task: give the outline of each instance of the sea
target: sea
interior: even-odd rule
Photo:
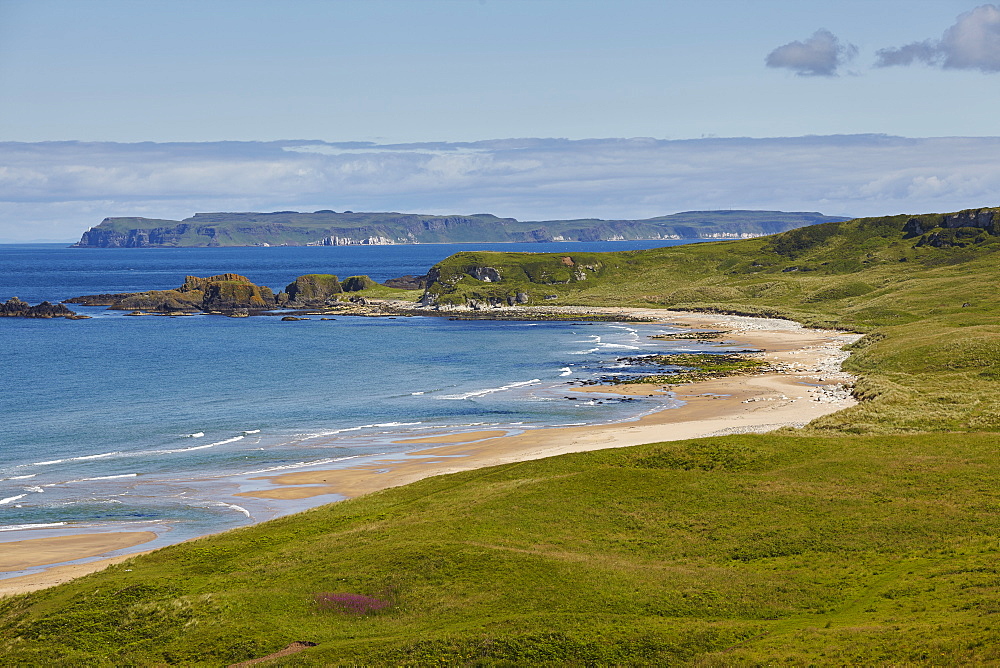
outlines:
[[[142,550],[261,521],[340,499],[335,494],[288,502],[233,495],[272,487],[267,475],[351,466],[415,448],[394,441],[441,433],[501,430],[511,434],[553,426],[624,422],[681,404],[668,396],[627,401],[610,394],[572,396],[573,387],[611,373],[640,372],[621,357],[707,349],[705,345],[651,339],[674,329],[660,324],[450,320],[446,317],[348,318],[284,322],[279,317],[132,317],[100,307],[70,306],[87,320],[0,318],[0,542],[87,532],[152,531],[159,537]],[[422,275],[435,263],[460,250],[485,250],[563,252],[628,250],[686,243],[652,241],[585,243],[139,249],[73,249],[61,244],[0,245],[0,301],[16,296],[33,304],[84,295],[177,288],[187,275],[240,274],[277,291],[301,274],[367,275],[378,281],[409,274]]]

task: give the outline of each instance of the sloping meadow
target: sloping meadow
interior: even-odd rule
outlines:
[[[645,664],[698,660],[709,666],[810,656],[817,663],[996,660],[996,536],[1000,529],[993,435],[918,435],[893,437],[808,437],[781,434],[702,439],[559,457],[442,477],[157,551],[63,586],[2,602],[4,665],[85,665],[224,664],[270,654],[295,641],[317,643],[281,665],[541,665]]]

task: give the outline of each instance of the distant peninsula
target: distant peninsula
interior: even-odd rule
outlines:
[[[639,220],[576,219],[572,220],[524,221],[487,214],[459,215],[429,215],[386,212],[380,213],[321,210],[310,213],[283,211],[267,213],[198,213],[182,221],[133,217],[109,217],[83,234],[76,248],[158,248],[171,247],[373,245],[444,243],[591,241],[753,238],[826,222],[841,222],[849,219],[815,212],[791,212],[740,210],[692,211]]]

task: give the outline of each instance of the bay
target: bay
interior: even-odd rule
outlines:
[[[668,351],[650,336],[667,330],[663,326],[613,323],[454,321],[439,317],[343,318],[287,323],[271,316],[236,319],[214,316],[133,318],[111,310],[73,306],[93,318],[79,321],[0,318],[3,359],[0,398],[5,423],[0,433],[0,541],[72,532],[152,529],[159,535],[156,546],[265,519],[337,499],[331,495],[294,503],[233,497],[234,493],[268,486],[260,477],[284,471],[343,466],[407,448],[392,441],[440,431],[517,430],[627,420],[676,404],[667,398],[625,402],[612,398],[567,401],[568,382],[593,379],[621,366],[620,356]],[[488,244],[280,248],[72,249],[50,244],[0,246],[0,299],[16,295],[32,303],[89,294],[174,288],[187,276],[235,272],[277,290],[304,273],[366,274],[379,281],[405,274],[424,274],[432,264],[459,250],[603,251],[672,245],[660,241],[540,244]]]

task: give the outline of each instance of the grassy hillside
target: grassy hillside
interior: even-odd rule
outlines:
[[[435,295],[442,300],[505,298],[512,289],[546,302],[635,304],[772,313],[867,330],[848,363],[861,377],[862,405],[823,420],[811,430],[701,439],[558,457],[441,477],[157,551],[57,588],[0,601],[0,665],[221,665],[270,654],[297,640],[319,644],[271,665],[906,665],[993,664],[1000,662],[1000,566],[1000,472],[998,468],[1000,339],[995,210],[970,219],[936,216],[869,219],[742,242],[694,245],[650,252],[563,257],[460,254],[438,265]],[[363,615],[336,607],[337,595],[380,608]],[[474,280],[467,270],[494,268],[500,281]]]
[[[274,652],[297,640],[319,645],[279,665],[659,665],[697,659],[703,666],[782,662],[832,664],[992,662],[1000,659],[1000,628],[997,624],[998,489],[993,435],[899,437],[895,439],[772,435],[716,438],[566,456],[437,478],[155,552],[63,586],[0,603],[3,665],[222,665]],[[357,594],[388,602],[390,607],[365,616],[317,606],[317,594]]]
[[[861,433],[904,431],[1000,429],[1000,396],[994,383],[1000,379],[1000,304],[995,291],[1000,282],[1000,228],[992,220],[1000,208],[954,215],[989,214],[986,222],[936,215],[873,218],[801,228],[771,237],[620,253],[559,254],[459,253],[434,266],[430,275],[436,280],[427,290],[431,300],[441,304],[504,303],[513,295],[528,294],[531,303],[639,306],[727,312],[792,318],[811,325],[841,327],[869,333],[846,366],[861,377],[857,394],[867,400],[862,405],[821,420],[814,428]],[[985,227],[945,225],[972,221]],[[492,268],[491,281],[477,280]]]

